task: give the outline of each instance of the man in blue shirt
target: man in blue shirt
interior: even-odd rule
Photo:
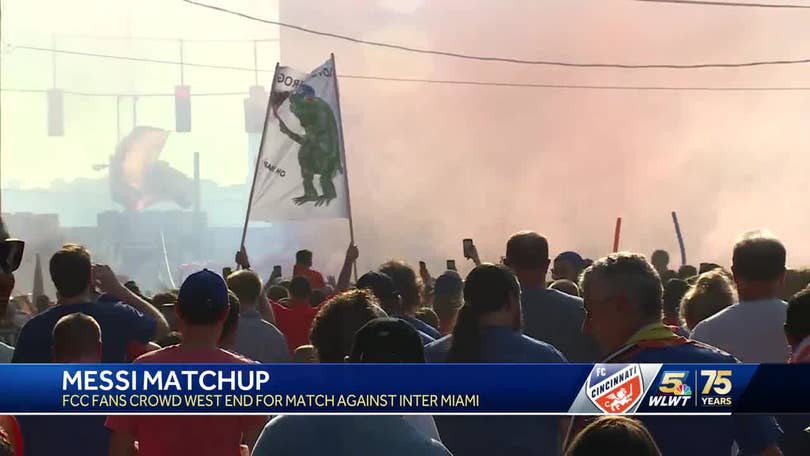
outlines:
[[[714,347],[679,336],[661,322],[662,308],[662,287],[658,274],[642,255],[627,253],[615,253],[599,260],[585,270],[581,279],[586,315],[584,330],[595,338],[606,356],[603,362],[614,363],[737,363],[734,357]],[[781,431],[771,416],[736,415],[728,417],[689,416],[685,417],[661,416],[639,416],[649,430],[664,455],[729,455],[735,441],[743,454],[781,455],[777,445]],[[575,433],[583,427],[585,419],[577,418],[573,427]]]
[[[286,340],[281,331],[272,324],[264,320],[258,310],[261,306],[260,301],[266,299],[262,294],[262,285],[261,280],[257,274],[250,270],[244,269],[230,274],[227,278],[228,287],[238,297],[240,306],[236,336],[233,351],[255,361],[263,363],[282,363],[290,361],[290,355]]]
[[[597,355],[595,344],[590,337],[582,333],[581,328],[585,313],[583,308],[582,299],[546,287],[546,276],[550,262],[548,242],[546,238],[535,232],[529,231],[522,231],[511,236],[507,243],[504,264],[514,271],[520,282],[522,293],[523,330],[526,335],[551,344],[563,353],[570,362],[594,362]]]
[[[30,319],[20,331],[12,363],[51,363],[52,331],[57,321],[65,315],[81,312],[94,318],[100,326],[105,338],[101,361],[107,363],[120,363],[133,359],[148,350],[147,342],[168,332],[168,326],[161,312],[120,284],[112,270],[106,265],[92,265],[89,252],[82,246],[68,243],[52,256],[49,266],[51,277],[57,290],[57,305]],[[96,285],[104,295],[96,296]]]

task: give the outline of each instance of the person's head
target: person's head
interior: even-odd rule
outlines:
[[[691,330],[700,322],[731,305],[737,301],[737,294],[734,285],[728,275],[722,269],[715,269],[699,275],[696,281],[685,293],[680,303],[680,319],[687,328]]]
[[[347,358],[347,362],[360,363],[425,363],[422,341],[417,332],[410,324],[400,319],[387,317],[385,318],[375,318],[364,325],[355,335],[351,353]]]
[[[310,333],[310,340],[315,349],[319,361],[325,363],[336,363],[343,362],[345,357],[350,353],[356,332],[368,322],[377,317],[376,300],[370,291],[361,289],[354,289],[340,294],[327,301],[318,312],[313,321]]]
[[[312,292],[310,282],[306,277],[302,276],[298,276],[293,278],[290,282],[289,291],[290,297],[294,299],[308,302],[310,298]]]
[[[480,327],[485,326],[499,326],[519,330],[521,326],[521,309],[520,304],[521,288],[515,273],[506,266],[485,263],[475,267],[466,277],[463,290],[465,303],[459,311],[452,335],[452,340],[448,358],[449,362],[480,362]]]
[[[658,274],[646,260],[643,255],[625,252],[619,252],[600,259],[595,262],[584,271],[580,285],[583,294],[586,318],[583,324],[583,331],[592,335],[605,353],[611,353],[621,346],[639,329],[645,325],[660,321],[662,317],[662,287]]]
[[[681,301],[690,286],[685,279],[674,278],[666,281],[663,291],[663,314],[665,318],[673,318],[678,319]]]
[[[597,419],[588,425],[574,438],[564,456],[592,456],[615,455],[651,456],[662,456],[651,434],[640,421],[622,416],[605,416]]]
[[[380,266],[379,271],[386,274],[392,279],[401,298],[402,309],[404,314],[412,316],[420,305],[422,286],[421,281],[412,267],[404,262],[396,260],[392,260]]]
[[[313,253],[311,251],[304,249],[305,250],[300,250],[296,252],[296,265],[306,267],[308,268],[312,266]]]
[[[219,340],[219,345],[221,348],[228,349],[234,346],[238,329],[240,306],[240,300],[236,293],[229,289],[228,294],[229,309],[227,316],[223,324],[222,331]]]
[[[458,311],[464,303],[463,296],[463,289],[464,283],[462,279],[456,271],[447,271],[436,279],[433,297],[432,306],[440,322],[440,327],[451,328],[456,318]]]
[[[83,313],[72,313],[64,316],[58,320],[52,331],[52,358],[55,363],[101,363],[102,345],[102,339],[101,328],[94,318]]]
[[[570,280],[566,279],[560,279],[555,281],[548,287],[561,292],[569,295],[579,297],[580,295],[580,291],[578,285],[574,282]]]
[[[227,285],[221,275],[206,269],[187,276],[179,291],[177,303],[175,307],[184,339],[188,339],[190,331],[198,329],[217,342],[222,332],[222,327],[227,317],[230,309]]]
[[[309,302],[312,307],[316,307],[324,301],[327,295],[325,291],[321,289],[313,289],[310,295]]]
[[[66,244],[50,258],[49,269],[51,277],[57,291],[57,297],[60,302],[88,299],[92,290],[93,277],[90,253],[85,247],[75,244]]]
[[[668,271],[669,262],[670,260],[668,252],[664,250],[659,249],[654,251],[651,256],[650,261],[657,272],[661,274]]]
[[[579,276],[584,268],[586,267],[585,262],[581,256],[577,253],[572,251],[567,251],[555,256],[551,273],[553,280],[567,280],[573,282],[578,282]]]
[[[17,268],[22,258],[24,247],[24,243],[19,240],[10,239],[9,234],[1,217],[0,220],[0,260],[0,291],[0,317],[5,316],[8,309],[9,301],[11,295],[15,284],[15,279],[13,273]]]
[[[810,290],[805,290],[796,294],[789,300],[787,309],[786,322],[784,325],[784,330],[788,343],[794,350],[805,339],[810,335]]]
[[[288,289],[284,287],[279,285],[274,285],[269,288],[267,292],[267,297],[273,301],[278,302],[284,299],[289,298],[289,294]]]
[[[402,313],[401,308],[401,298],[394,282],[389,275],[382,272],[371,271],[361,276],[357,281],[356,286],[359,289],[365,289],[370,291],[375,297],[382,308],[390,315],[398,315]]]
[[[715,263],[706,262],[702,262],[699,266],[698,274],[700,274],[716,269],[721,269],[723,268],[719,265]]]
[[[262,282],[257,273],[250,270],[243,269],[231,273],[227,278],[227,283],[228,287],[238,298],[242,311],[249,309],[256,309],[257,303],[262,291]]]
[[[419,320],[435,329],[439,330],[439,320],[438,316],[434,310],[430,308],[426,307],[422,307],[417,310],[415,317]]]
[[[785,276],[786,250],[783,244],[774,236],[762,231],[752,231],[743,234],[740,240],[734,245],[732,261],[732,272],[741,300],[752,300],[777,297]]]
[[[524,287],[529,285],[533,286],[544,284],[550,261],[548,243],[547,239],[538,233],[530,231],[521,231],[511,236],[507,242],[504,264],[514,271]]]
[[[679,268],[677,275],[680,279],[687,280],[697,275],[698,275],[698,271],[694,266],[688,265],[684,265]]]

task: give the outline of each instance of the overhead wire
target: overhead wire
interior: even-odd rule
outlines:
[[[637,85],[586,84],[488,81],[396,77],[369,75],[339,74],[340,79],[366,80],[411,83],[419,83],[449,85],[559,89],[647,91],[699,91],[703,92],[712,91],[805,91],[810,90],[810,86],[713,86]],[[104,58],[116,60],[175,65],[183,65],[192,67],[270,73],[275,70],[228,65],[209,64],[171,60],[118,55],[21,45],[15,45],[15,49],[49,52],[95,58]],[[215,96],[244,95],[244,92],[217,92],[213,93],[193,93],[194,96]],[[64,92],[68,94],[94,96],[131,96],[123,94]],[[174,93],[160,93],[158,94],[132,94],[132,96],[174,96]],[[19,91],[28,89],[13,89]]]
[[[186,3],[254,21],[265,23],[306,33],[371,46],[398,50],[413,53],[442,56],[468,60],[529,65],[588,68],[645,69],[679,69],[734,68],[780,65],[810,64],[810,58],[761,60],[744,62],[718,62],[685,64],[663,63],[645,63],[639,64],[617,63],[580,62],[536,59],[525,59],[497,56],[487,56],[440,50],[426,49],[385,42],[367,40],[337,33],[322,31],[294,24],[266,19],[218,6],[199,2],[192,0],[181,0]]]

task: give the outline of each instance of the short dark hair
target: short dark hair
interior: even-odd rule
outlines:
[[[511,268],[516,269],[539,269],[547,266],[549,259],[549,253],[548,242],[546,238],[536,232],[530,231],[522,231],[512,235],[507,242],[505,264]]]
[[[281,300],[289,297],[289,293],[286,287],[278,285],[274,285],[269,287],[267,291],[267,297],[272,300],[277,302]]]
[[[312,291],[309,281],[306,277],[302,276],[298,276],[293,278],[290,282],[289,290],[291,297],[299,299],[309,299]]]
[[[304,249],[297,251],[295,256],[296,258],[296,264],[302,264],[311,263],[313,255],[311,251]]]
[[[343,362],[345,357],[350,353],[356,332],[367,323],[378,316],[375,307],[377,303],[376,299],[370,291],[362,289],[356,289],[339,294],[326,302],[321,308],[313,320],[310,335],[310,341],[317,351],[319,360],[323,362]]]
[[[669,265],[670,259],[668,252],[664,250],[658,249],[653,252],[650,258],[650,262],[654,265],[658,263],[662,263],[665,265]]]
[[[598,275],[606,286],[611,288],[614,293],[624,293],[628,299],[633,302],[644,316],[662,318],[662,287],[659,275],[643,255],[629,252],[619,252],[611,254],[596,261],[583,272],[581,283],[581,288],[584,294],[593,277]]]
[[[253,303],[260,297],[262,289],[262,284],[258,274],[250,270],[243,269],[232,273],[227,277],[227,284],[229,289],[238,297],[240,304]]]
[[[566,452],[566,456],[600,456],[608,454],[644,456],[660,456],[661,454],[651,434],[641,422],[634,419],[622,416],[607,416],[599,418],[584,428],[574,439]]]
[[[810,290],[803,290],[792,297],[788,302],[785,327],[785,331],[790,335],[800,340],[810,336]]]
[[[786,251],[784,246],[777,238],[762,232],[755,231],[747,233],[734,245],[732,263],[732,268],[735,278],[751,281],[769,282],[779,278],[785,273]]]
[[[97,353],[98,347],[101,340],[101,328],[93,317],[80,312],[66,315],[59,319],[53,329],[52,333],[53,357],[55,361],[67,361],[74,360],[82,356]]]
[[[231,289],[228,292],[229,309],[228,314],[223,324],[220,340],[225,339],[238,329],[238,324],[240,309],[240,298]]]
[[[379,272],[387,274],[393,280],[394,284],[402,299],[402,305],[405,309],[414,311],[419,307],[420,301],[421,281],[412,267],[403,261],[399,260],[392,260],[382,264],[379,268]]]
[[[92,267],[90,253],[85,247],[77,244],[66,244],[51,257],[49,265],[49,269],[52,280],[59,294],[63,298],[71,298],[79,295],[86,290],[90,282],[91,273]]]
[[[682,279],[678,278],[674,278],[667,281],[663,291],[663,308],[665,315],[678,315],[681,301],[685,294],[686,294],[690,287],[689,283]]]

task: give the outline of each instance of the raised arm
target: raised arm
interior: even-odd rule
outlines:
[[[147,315],[155,321],[155,333],[152,338],[159,338],[168,333],[170,328],[166,320],[160,311],[149,303],[122,285],[118,280],[114,272],[108,265],[96,264],[93,268],[96,285],[100,291],[109,294],[122,302],[131,306],[142,313]]]
[[[346,291],[349,287],[352,267],[359,256],[359,251],[356,245],[351,244],[347,249],[344,263],[341,269],[335,289],[335,293]]]

